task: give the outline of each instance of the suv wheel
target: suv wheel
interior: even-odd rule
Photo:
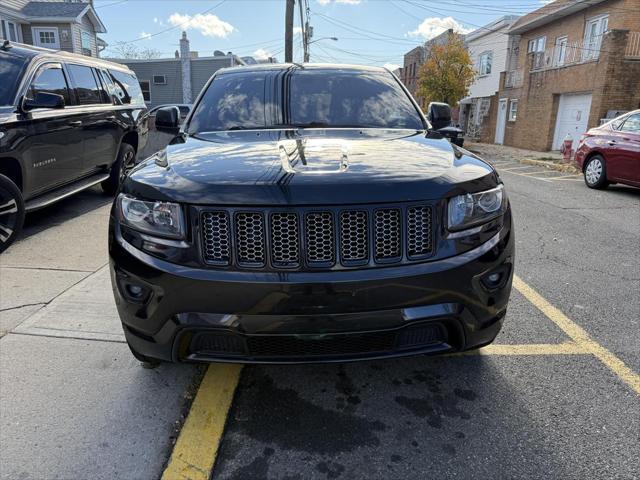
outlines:
[[[584,170],[584,179],[586,184],[589,188],[600,189],[606,188],[608,184],[606,176],[606,167],[604,158],[600,155],[595,155],[587,161]]]
[[[7,177],[0,174],[0,254],[9,247],[21,232],[25,216],[25,206],[22,194],[16,184]]]
[[[134,148],[130,144],[122,143],[116,160],[111,168],[110,175],[108,179],[104,181],[101,185],[104,192],[111,195],[115,194],[121,182],[129,173],[135,165],[136,157],[136,153]]]

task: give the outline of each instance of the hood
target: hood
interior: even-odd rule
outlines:
[[[220,132],[194,137],[176,137],[173,145],[144,161],[130,174],[122,190],[140,197],[197,204],[253,205],[321,205],[431,200],[466,192],[487,189],[496,185],[499,179],[491,166],[468,152],[453,145],[439,135],[427,135],[423,132],[391,130],[297,130]]]

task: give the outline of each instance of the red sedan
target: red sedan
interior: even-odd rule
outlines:
[[[577,165],[583,172],[586,185],[591,188],[601,189],[612,183],[620,183],[640,187],[640,110],[635,110],[618,117],[603,125],[591,129],[581,137],[576,151],[575,158]]]

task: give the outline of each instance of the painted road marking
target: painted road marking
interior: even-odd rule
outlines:
[[[534,179],[550,183],[552,183],[552,181],[548,179],[544,178],[536,177],[531,177],[531,176],[516,172],[514,172],[507,170],[499,170],[500,173],[505,172],[514,175],[521,176],[527,178],[534,178]]]
[[[168,464],[162,476],[162,480],[209,480],[224,428],[228,412],[240,377],[241,365],[231,364],[210,364],[199,388],[188,415],[174,448]]]
[[[537,292],[516,275],[514,275],[513,282],[513,286],[530,302],[543,313],[561,329],[578,345],[594,356],[618,376],[621,380],[627,384],[640,396],[640,376],[632,370],[621,360],[611,352],[592,339],[588,333],[581,327],[571,320],[562,312],[557,308],[552,305]]]
[[[529,165],[525,165],[523,166],[512,167],[506,168],[500,170],[505,171],[511,172],[512,171],[526,169],[530,169],[535,168],[533,169],[537,168]],[[536,171],[541,171],[538,169],[536,169]]]
[[[490,344],[480,349],[450,354],[451,356],[484,355],[509,356],[525,356],[564,355],[584,355],[592,353],[582,346],[571,341],[559,344]]]

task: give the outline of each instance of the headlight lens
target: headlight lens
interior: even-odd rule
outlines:
[[[482,192],[466,194],[454,197],[449,200],[448,207],[448,226],[449,230],[460,230],[471,227],[478,224],[486,222],[503,214],[506,207],[505,195],[503,186],[499,185],[498,187]]]
[[[185,237],[185,225],[183,213],[180,205],[174,203],[164,202],[153,202],[145,201],[133,198],[124,194],[120,194],[117,203],[121,221],[126,225],[136,230],[154,235],[177,239],[181,239]]]

